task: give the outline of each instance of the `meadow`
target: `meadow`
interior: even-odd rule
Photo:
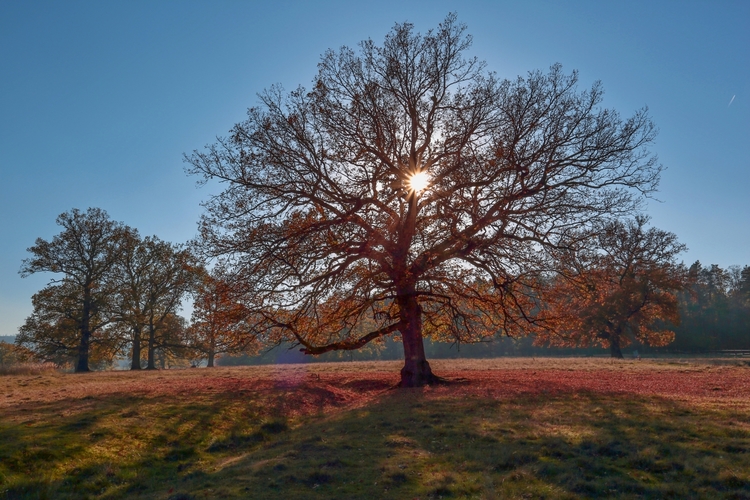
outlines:
[[[0,377],[0,499],[90,499],[337,498],[353,499],[514,498],[750,498],[750,366],[742,362],[525,358],[504,358],[487,360],[432,360],[433,371],[450,380],[450,384],[419,389],[395,389],[400,362],[357,362],[132,372],[66,374],[50,371]]]

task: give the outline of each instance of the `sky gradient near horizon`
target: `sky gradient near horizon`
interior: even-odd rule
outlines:
[[[681,258],[688,263],[750,266],[750,1],[527,1],[384,1],[363,3],[347,1],[131,1],[127,2],[6,0],[0,3],[0,237],[0,335],[13,335],[32,310],[31,297],[54,276],[46,272],[23,279],[17,273],[36,237],[50,239],[60,231],[54,218],[72,208],[98,207],[144,234],[181,244],[195,235],[202,202],[219,189],[215,184],[200,188],[184,173],[182,156],[223,136],[258,101],[256,94],[278,82],[288,90],[311,83],[321,53],[370,38],[379,44],[395,22],[411,21],[419,32],[434,28],[453,10],[475,40],[470,53],[484,60],[502,78],[511,78],[560,62],[566,71],[579,70],[581,90],[600,79],[606,91],[603,106],[616,109],[625,118],[646,104],[661,133],[652,147],[665,167],[656,201],[646,203],[653,225],[676,234],[690,248]]]

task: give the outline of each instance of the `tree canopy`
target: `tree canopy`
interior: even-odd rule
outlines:
[[[156,351],[183,350],[185,321],[175,315],[185,295],[195,284],[197,262],[188,249],[151,237],[141,238],[136,230],[110,219],[106,212],[98,208],[89,208],[85,213],[75,208],[58,216],[57,223],[64,229],[50,241],[38,238],[35,245],[27,250],[33,255],[24,261],[20,271],[23,276],[42,271],[57,273],[49,285],[33,296],[34,311],[19,330],[16,343],[31,349],[39,359],[62,365],[73,363],[77,372],[89,371],[92,360],[98,366],[111,364],[117,355],[124,355],[130,346],[131,368],[140,369],[142,344],[147,347],[147,368],[156,369]]]
[[[609,348],[613,357],[623,358],[622,348],[633,342],[654,346],[664,346],[673,341],[675,336],[673,328],[680,323],[678,293],[687,285],[687,271],[675,258],[687,248],[678,241],[674,234],[652,227],[647,229],[648,217],[640,215],[630,220],[610,222],[600,229],[597,246],[568,253],[561,258],[568,268],[556,278],[550,287],[554,292],[547,294],[546,311],[558,325],[554,330],[541,331],[536,342],[560,346],[580,346],[601,345]]]
[[[89,353],[92,336],[107,322],[101,320],[100,311],[110,292],[106,290],[107,276],[121,255],[123,240],[131,229],[121,223],[112,221],[104,210],[90,207],[85,213],[75,208],[58,216],[57,223],[63,230],[50,241],[40,238],[27,250],[34,256],[24,260],[20,272],[22,276],[44,271],[61,274],[63,278],[52,280],[59,286],[50,286],[35,296],[35,312],[26,323],[27,335],[32,333],[34,325],[47,327],[54,324],[58,337],[72,329],[77,332],[77,353],[75,365],[75,372],[89,372]],[[49,317],[56,312],[57,320]],[[44,319],[48,323],[37,323]]]
[[[250,316],[244,306],[235,299],[231,285],[215,273],[204,270],[200,274],[193,291],[194,300],[190,326],[187,337],[187,344],[195,351],[206,357],[208,367],[213,367],[216,356],[221,354],[258,351],[258,344],[251,346],[246,344],[255,340],[252,336],[245,335],[245,324]]]
[[[688,269],[687,287],[680,295],[680,314],[682,321],[676,331],[676,339],[673,348],[685,352],[700,352],[750,349],[750,266],[731,266],[726,270],[715,264],[706,267],[696,260]]]
[[[565,74],[560,65],[513,80],[500,80],[479,61],[467,55],[472,40],[453,14],[435,29],[420,35],[410,23],[396,24],[380,46],[367,39],[355,50],[346,47],[324,53],[310,91],[301,87],[287,94],[277,86],[261,94],[259,106],[249,109],[246,120],[235,125],[229,136],[185,158],[192,173],[225,182],[225,189],[207,202],[201,226],[201,245],[207,255],[218,258],[256,320],[249,334],[293,340],[311,355],[338,349],[355,349],[386,335],[400,335],[406,352],[401,384],[409,386],[435,382],[422,348],[422,335],[468,341],[499,333],[514,335],[535,318],[538,297],[532,292],[539,273],[555,269],[552,250],[581,242],[595,226],[638,209],[640,196],[657,188],[661,166],[647,148],[656,132],[645,108],[626,119],[601,106],[603,91],[599,83],[579,92],[577,73]],[[418,188],[410,182],[418,174],[427,183]]]
[[[46,362],[51,362],[59,366],[71,365],[78,367],[82,336],[81,327],[83,323],[84,305],[84,295],[79,287],[69,280],[65,280],[50,284],[32,296],[33,311],[20,328],[15,340],[18,345],[28,349],[36,359]],[[116,350],[116,341],[105,328],[109,322],[104,305],[105,297],[97,289],[88,311],[88,327],[90,332],[87,355],[87,366],[107,366],[111,364]]]
[[[112,297],[110,308],[111,315],[124,325],[123,335],[131,347],[131,369],[140,369],[142,343],[147,347],[147,368],[155,369],[155,350],[160,347],[167,347],[171,342],[159,335],[170,330],[166,323],[178,310],[184,297],[193,286],[195,279],[194,271],[196,264],[190,253],[184,249],[154,237],[140,238],[136,231],[132,231],[123,242],[121,256],[116,262],[108,279],[111,284]]]

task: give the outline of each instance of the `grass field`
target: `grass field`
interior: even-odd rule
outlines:
[[[384,362],[270,366],[140,372],[106,372],[77,375],[50,372],[0,377],[0,498],[150,498],[161,499],[266,498],[426,499],[431,498],[750,498],[750,368],[739,363],[719,365],[705,361],[626,361],[537,358],[431,362],[435,372],[452,380],[449,385],[421,389],[395,390],[400,363]]]

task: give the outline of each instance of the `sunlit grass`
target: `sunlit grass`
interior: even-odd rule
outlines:
[[[676,398],[591,391],[553,392],[526,389],[510,397],[465,369],[469,366],[436,363],[442,370],[461,369],[466,381],[435,389],[391,390],[398,377],[392,366],[374,363],[291,368],[192,370],[168,372],[4,377],[0,391],[0,498],[424,498],[750,498],[750,416],[747,398]],[[667,376],[681,376],[668,365],[610,365],[610,369],[639,375],[654,370]],[[537,368],[537,374],[569,368],[574,364]],[[700,373],[711,367],[692,365],[688,369]],[[721,385],[724,372],[717,371],[714,384]],[[586,377],[586,364],[575,374]],[[521,365],[511,365],[522,375]]]
[[[34,375],[47,374],[59,371],[52,363],[16,363],[8,365],[0,365],[0,376],[13,375]]]

